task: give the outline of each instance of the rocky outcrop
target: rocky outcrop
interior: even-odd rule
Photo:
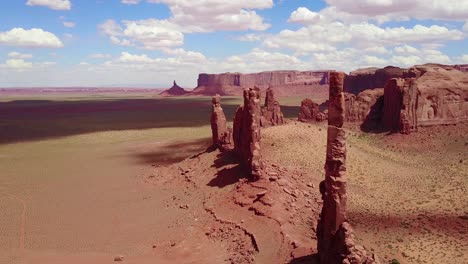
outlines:
[[[302,72],[298,71],[271,71],[269,72],[264,72],[247,74],[235,73],[209,74],[204,73],[199,74],[197,87],[193,90],[192,94],[197,95],[213,95],[217,94],[224,95],[241,95],[243,90],[247,88],[256,86],[262,90],[266,90],[269,86],[273,89],[280,89],[291,90],[291,94],[296,94],[297,92],[302,90],[312,92],[314,87],[328,84],[328,71],[306,71]]]
[[[244,101],[244,105],[239,107],[236,112],[234,120],[233,135],[235,151],[241,160],[248,173],[249,173],[253,180],[261,179],[263,167],[260,150],[260,141],[261,137],[260,130],[260,119],[261,115],[260,102],[260,89],[256,87],[254,88],[245,89],[243,93]]]
[[[161,96],[180,96],[189,94],[189,92],[182,88],[183,87],[178,86],[175,80],[174,79],[173,85],[171,88],[160,93]]]
[[[217,95],[212,98],[212,112],[210,120],[212,132],[212,136],[213,146],[223,150],[231,148],[232,142],[232,129],[227,127],[226,118],[223,110],[221,106],[221,100],[219,95]]]
[[[459,65],[454,65],[454,68],[460,71],[464,72],[468,72],[468,64],[461,64]]]
[[[414,81],[413,86],[417,91],[410,95],[410,102],[416,105],[417,126],[424,126],[454,124],[468,121],[468,74],[455,69],[437,65],[424,65],[422,66],[415,66],[415,69],[421,72],[421,76]]]
[[[340,264],[344,263],[363,264],[378,263],[376,257],[366,251],[364,247],[355,244],[353,231],[347,219],[346,212],[347,195],[346,164],[346,153],[345,130],[342,128],[345,121],[345,98],[343,90],[344,73],[338,72],[334,72],[330,74],[330,84],[328,112],[328,127],[327,150],[325,168],[325,180],[320,183],[320,191],[322,195],[323,205],[317,228],[317,247],[321,264]]]
[[[416,130],[418,126],[424,126],[454,124],[468,121],[468,74],[460,71],[452,67],[441,65],[425,65],[412,67],[410,71],[419,73],[420,78],[409,78],[405,79],[399,78],[391,79],[385,86],[383,116],[381,125],[384,130],[406,134]]]
[[[305,98],[301,103],[300,111],[298,117],[298,121],[303,122],[311,122],[316,121],[316,116],[320,113],[319,106],[319,105],[308,98]],[[323,119],[325,115],[320,115],[319,119]]]
[[[274,126],[284,124],[284,119],[279,102],[276,100],[273,89],[269,88],[266,90],[265,103],[261,110],[261,114],[260,125],[263,127]]]
[[[419,77],[418,72],[413,71],[397,67],[389,66],[381,69],[375,68],[370,68],[357,70],[352,72],[346,76],[344,86],[345,92],[351,93],[356,95],[361,92],[368,89],[384,88],[386,84],[390,79],[395,78],[414,78]]]

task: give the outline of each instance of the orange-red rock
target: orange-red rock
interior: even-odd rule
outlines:
[[[262,177],[263,163],[261,158],[260,145],[261,134],[260,133],[260,119],[261,115],[260,102],[260,89],[256,87],[254,88],[245,89],[243,94],[244,100],[244,105],[238,108],[234,120],[233,136],[234,142],[235,150],[247,171],[251,176],[253,180],[257,180]]]

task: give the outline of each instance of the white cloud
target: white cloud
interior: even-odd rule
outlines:
[[[121,0],[121,3],[126,4],[130,4],[128,5],[133,4],[137,4],[141,1],[139,0]]]
[[[108,59],[112,57],[110,54],[94,53],[96,54],[92,54],[88,56],[91,58],[98,59]]]
[[[463,28],[464,31],[468,32],[468,20],[466,21],[465,22]]]
[[[226,71],[231,71],[236,72],[241,71],[246,73],[273,70],[278,70],[295,69],[297,70],[306,69],[306,65],[298,58],[294,56],[282,53],[276,52],[271,52],[256,48],[246,54],[231,56],[223,60],[220,67],[214,70],[215,72]]]
[[[33,55],[31,54],[25,54],[17,52],[10,52],[9,54],[8,52],[8,57],[16,59],[29,59],[33,57]]]
[[[75,27],[76,24],[73,22],[68,21],[64,21],[63,24],[65,27],[71,28]]]
[[[463,32],[442,26],[436,25],[425,26],[421,25],[416,25],[412,28],[398,27],[380,27],[367,21],[361,22],[352,22],[353,18],[343,19],[335,18],[332,14],[331,16],[313,12],[305,8],[299,8],[291,14],[289,21],[304,24],[305,26],[296,30],[283,30],[277,34],[266,37],[263,43],[264,47],[275,49],[286,48],[295,52],[295,54],[307,54],[313,52],[325,52],[348,46],[364,49],[375,47],[380,47],[402,45],[413,43],[421,43],[440,44],[448,41],[457,40],[461,40],[465,37]],[[330,9],[323,9],[327,12]]]
[[[288,20],[288,22],[305,24],[313,24],[318,22],[322,19],[324,19],[322,15],[316,12],[314,12],[305,7],[299,7],[298,9],[293,12]]]
[[[394,48],[394,50],[396,53],[403,54],[418,54],[420,51],[414,47],[408,45],[404,45],[402,46],[398,46]]]
[[[366,0],[356,0],[352,1],[346,0],[326,0],[326,2],[332,6],[335,6],[338,10],[352,14],[364,15],[373,17],[380,16],[385,16],[393,20],[398,20],[402,18],[409,17],[419,19],[459,20],[464,20],[468,19],[468,1],[452,0],[415,0],[411,1],[401,0],[378,0],[374,1]]]
[[[125,28],[125,30],[113,20],[109,20],[98,26],[102,32],[110,37],[112,43],[125,46],[137,46],[151,50],[175,47],[183,45],[184,41],[184,37],[183,33],[179,31],[177,26],[166,20],[146,19],[148,20],[132,21],[123,21]]]
[[[55,62],[45,62],[35,63],[27,61],[24,59],[20,58],[16,57],[18,58],[14,58],[6,60],[4,64],[0,64],[0,68],[11,70],[17,72],[29,71],[30,70],[42,69],[50,66],[55,65]]]
[[[71,6],[71,2],[68,0],[28,0],[26,4],[26,5],[31,6],[44,6],[54,10],[70,10],[72,5]]]
[[[256,34],[252,33],[248,33],[250,34],[246,34],[238,37],[233,38],[236,40],[247,42],[256,42],[262,40],[263,36],[263,35]]]
[[[462,64],[468,64],[468,54],[462,54],[462,55],[458,57],[455,59],[457,63]]]
[[[14,28],[5,32],[0,32],[0,45],[17,46],[33,47],[48,48],[59,48],[63,47],[63,44],[58,37],[57,37],[52,33],[43,30],[39,28],[26,29],[20,28]]]

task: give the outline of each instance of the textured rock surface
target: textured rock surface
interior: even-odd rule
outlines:
[[[189,92],[182,88],[183,87],[178,86],[175,80],[174,79],[173,85],[171,88],[160,93],[161,96],[178,96],[187,95]]]
[[[424,126],[450,124],[468,121],[468,73],[457,70],[453,68],[439,65],[424,65],[413,67],[422,73],[420,77],[415,80],[413,84],[417,92],[410,94],[410,102],[416,104],[417,126]]]
[[[223,110],[221,106],[221,99],[219,95],[217,95],[212,98],[212,112],[210,120],[211,124],[212,134],[213,145],[221,149],[228,149],[232,144],[232,129],[228,128],[226,122],[226,118]]]
[[[384,88],[386,84],[390,79],[395,78],[415,78],[419,77],[421,73],[419,71],[412,69],[406,69],[390,66],[380,69],[376,68],[372,68],[362,69],[354,71],[347,75],[345,79],[344,90],[349,93],[356,94],[368,89]]]
[[[253,180],[258,180],[262,175],[263,164],[261,159],[260,146],[260,141],[261,137],[260,130],[260,119],[261,115],[260,102],[260,89],[256,87],[254,88],[245,89],[243,93],[244,101],[244,105],[238,108],[235,115],[234,122],[233,135],[235,150],[248,172],[252,177]]]
[[[279,102],[276,100],[273,89],[269,88],[266,90],[265,103],[261,110],[261,114],[260,125],[263,127],[279,125],[284,124],[284,119]]]
[[[375,257],[366,252],[365,248],[355,244],[353,232],[351,227],[347,221],[346,210],[346,204],[347,200],[346,187],[347,183],[346,176],[346,153],[345,130],[342,128],[345,121],[345,98],[343,90],[344,73],[338,72],[334,72],[330,74],[330,81],[328,121],[327,150],[325,168],[325,180],[320,183],[320,191],[322,195],[323,203],[322,211],[317,226],[317,236],[318,242],[317,246],[321,264],[353,263],[357,264],[364,263],[378,263]]]
[[[305,122],[311,122],[316,120],[317,113],[318,115],[319,113],[319,105],[308,98],[305,98],[301,103],[300,111],[298,117],[298,121]]]
[[[380,120],[380,114],[382,110],[383,104],[383,99],[384,89],[370,89],[364,91],[360,93],[356,96],[352,94],[345,93],[345,115],[346,121],[351,122],[363,122],[367,120]]]
[[[399,131],[404,134],[408,134],[419,126],[454,124],[468,121],[468,74],[460,71],[452,67],[440,65],[426,65],[412,67],[409,71],[418,73],[419,78],[409,78],[405,79],[397,78],[389,80],[385,87],[384,98],[385,98],[381,125],[383,129],[391,131]]]
[[[192,94],[199,95],[212,95],[216,94],[225,95],[241,95],[243,90],[243,89],[256,86],[262,90],[264,90],[270,87],[280,87],[295,90],[304,90],[302,88],[328,84],[328,71],[306,71],[302,72],[296,71],[274,71],[270,72],[266,72],[246,74],[236,73],[208,74],[205,73],[199,74],[197,87],[193,90]]]

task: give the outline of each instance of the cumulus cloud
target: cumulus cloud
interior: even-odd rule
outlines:
[[[168,5],[172,15],[170,21],[183,27],[188,31],[197,32],[210,32],[220,30],[265,30],[271,26],[264,22],[262,18],[253,10],[273,8],[273,0],[259,0],[255,1],[247,0],[232,1],[216,0],[194,0],[190,1],[184,0],[148,0],[148,2],[155,3],[162,3]]]
[[[112,43],[125,46],[136,46],[151,50],[175,47],[183,45],[184,41],[184,34],[178,30],[178,26],[166,20],[148,19],[147,20],[133,21],[123,21],[125,28],[124,30],[123,28],[113,20],[108,20],[99,26],[101,32],[110,37]]]
[[[16,59],[29,59],[33,57],[33,55],[31,54],[25,54],[13,51],[14,52],[7,53],[8,57]]]
[[[55,62],[44,62],[34,63],[26,60],[26,58],[22,58],[17,56],[11,56],[12,58],[5,61],[5,63],[1,64],[0,63],[0,68],[11,70],[17,72],[29,71],[31,70],[42,69],[50,66],[55,65]]]
[[[468,1],[450,0],[415,0],[411,1],[401,0],[379,0],[375,1],[363,0],[356,0],[352,1],[346,0],[325,0],[329,5],[334,6],[339,10],[353,14],[367,15],[372,17],[381,16],[387,16],[389,19],[396,20],[409,17],[419,19],[461,20],[468,20]]]
[[[0,32],[0,45],[17,46],[29,47],[50,48],[60,48],[64,46],[60,39],[51,32],[45,31],[39,28],[26,29],[20,28],[14,28],[10,30],[5,32]]]
[[[72,5],[70,1],[71,0],[28,0],[26,4],[26,5],[31,6],[44,6],[54,10],[70,10]]]
[[[413,43],[442,43],[454,40],[460,40],[464,38],[464,33],[458,30],[448,28],[443,26],[435,25],[428,26],[416,25],[412,28],[398,27],[379,27],[378,25],[368,22],[352,22],[346,23],[342,21],[336,20],[322,14],[313,12],[305,8],[299,8],[292,13],[289,19],[290,22],[300,23],[306,25],[296,30],[283,30],[277,34],[266,37],[262,44],[266,47],[274,49],[287,48],[293,51],[297,54],[305,54],[313,52],[321,52],[334,50],[341,46],[347,46],[363,48],[369,48],[377,46],[392,46],[403,45]]]

